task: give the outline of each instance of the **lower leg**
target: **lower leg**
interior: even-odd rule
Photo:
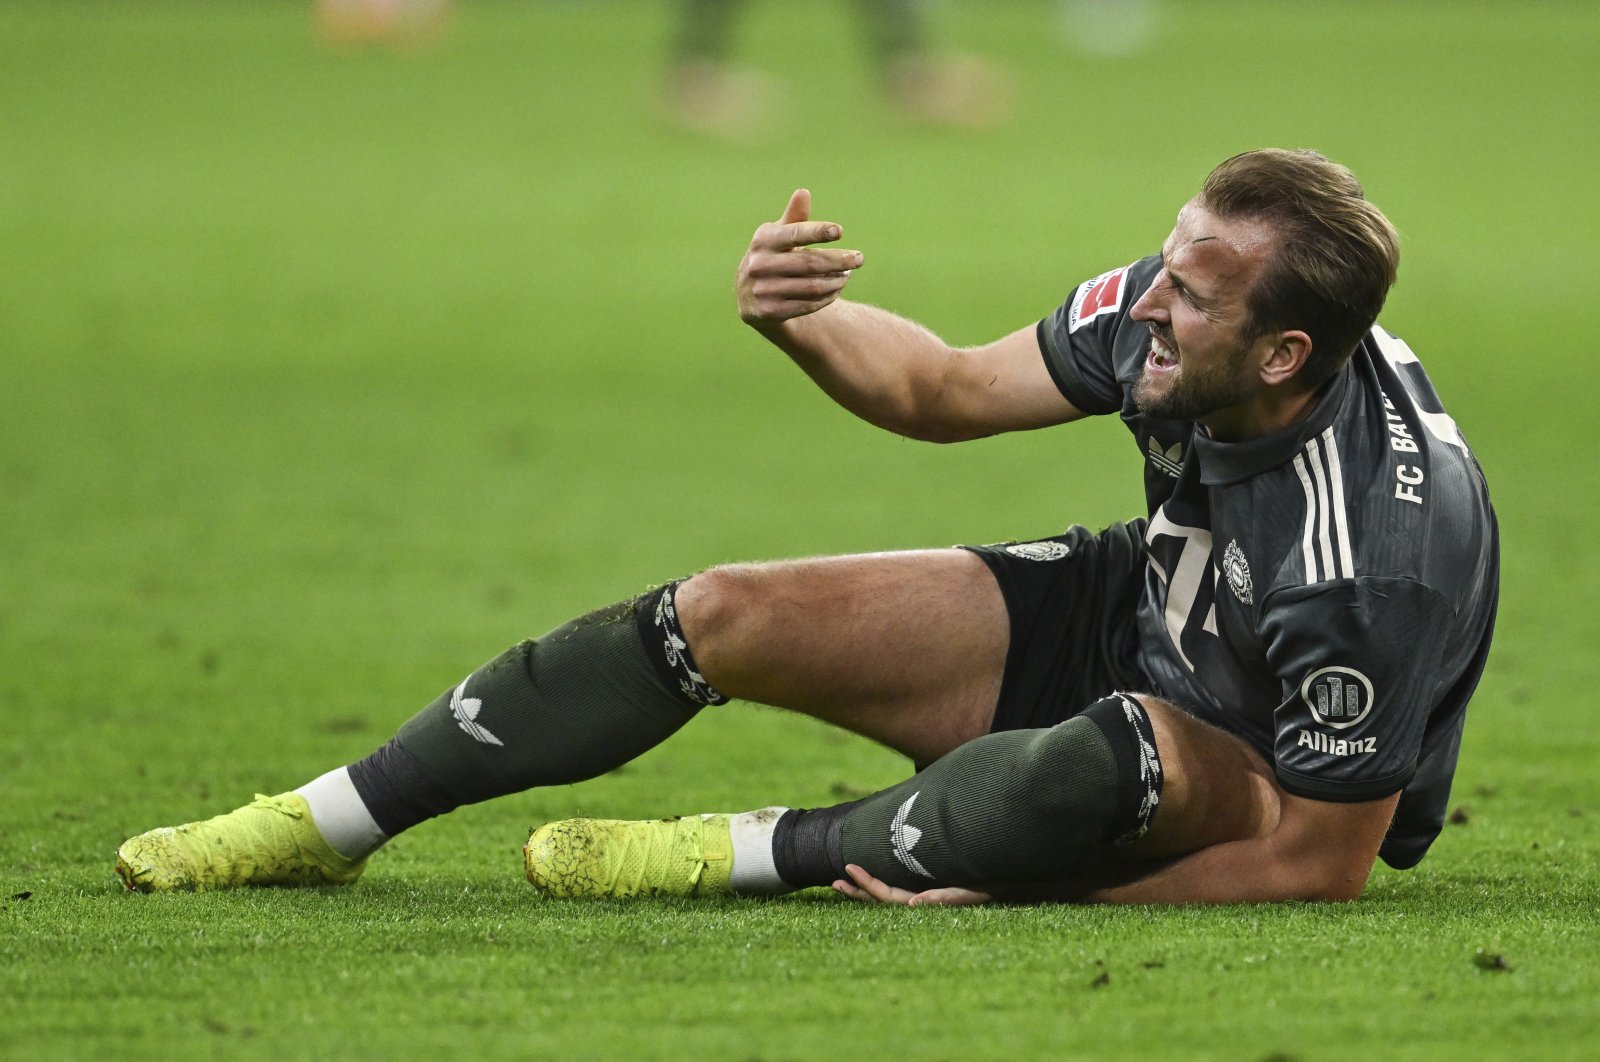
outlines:
[[[606,608],[510,649],[444,694],[401,728],[397,737],[361,761],[321,776],[292,793],[260,798],[226,815],[134,836],[118,848],[117,871],[131,890],[159,891],[269,885],[345,884],[358,878],[370,853],[403,829],[461,805],[536,786],[576,781],[610,770],[671,735],[703,705],[724,700],[694,667],[672,606],[675,583],[637,600]]]
[[[737,815],[647,821],[571,820],[547,825],[534,833],[524,851],[529,879],[539,890],[558,897],[698,896],[728,893],[765,894],[831,883],[845,877],[846,864],[857,864],[888,885],[917,891],[948,885],[975,887],[1058,881],[1100,865],[1116,844],[1133,842],[1145,832],[1160,798],[1162,773],[1149,718],[1139,699],[1116,694],[1053,728],[994,733],[968,742],[905,782],[855,803],[815,810],[769,809]]]
[[[394,739],[361,760],[301,787],[320,829],[337,850],[364,855],[405,829],[460,806],[543,785],[566,784],[597,776],[638,756],[673,734],[703,706],[726,700],[696,670],[678,626],[673,601],[677,583],[650,594],[600,610],[509,649],[439,697],[402,727]]]
[[[773,848],[776,873],[794,887],[825,885],[844,877],[845,864],[856,863],[887,884],[915,890],[952,885],[970,887],[1058,880],[1103,862],[1114,845],[1134,841],[1146,831],[1160,797],[1162,777],[1148,717],[1137,700],[1120,695],[1101,700],[1070,720],[1051,728],[994,733],[969,742],[903,783],[852,804],[787,814],[774,827]]]

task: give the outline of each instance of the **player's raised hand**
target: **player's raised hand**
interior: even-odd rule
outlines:
[[[835,300],[850,278],[851,271],[863,264],[861,251],[813,246],[838,241],[843,231],[837,223],[810,220],[811,198],[808,189],[795,190],[779,220],[759,226],[737,271],[736,292],[740,317],[757,329],[816,312]]]

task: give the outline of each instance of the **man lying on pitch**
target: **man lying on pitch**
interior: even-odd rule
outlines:
[[[510,649],[447,690],[370,756],[223,816],[137,836],[118,849],[117,872],[135,890],[350,883],[388,838],[463,804],[603,774],[665,740],[703,708],[736,698],[800,711],[881,742],[925,766],[904,783],[847,805],[635,822],[577,819],[542,826],[524,848],[528,879],[551,896],[768,894],[817,885],[885,901],[971,902],[995,895],[1125,902],[1210,902],[1356,898],[1378,856],[1402,869],[1418,863],[1442,826],[1468,700],[1486,661],[1497,599],[1498,535],[1481,470],[1408,345],[1374,323],[1397,272],[1397,235],[1349,171],[1311,151],[1259,150],[1226,160],[1182,209],[1160,253],[1081,283],[1050,317],[983,346],[957,350],[906,318],[838,297],[864,256],[832,247],[839,225],[809,220],[810,194],[796,191],[778,221],[759,227],[737,273],[739,314],[844,407],[880,427],[917,439],[950,442],[1118,413],[1141,454],[1149,515],[1093,533],[1079,526],[1039,541],[718,567],[590,614]]]

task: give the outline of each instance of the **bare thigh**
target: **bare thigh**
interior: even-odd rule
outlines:
[[[713,568],[686,581],[675,594],[681,624],[701,673],[724,695],[799,711],[867,736],[924,763],[989,730],[1000,691],[1009,640],[1009,619],[999,587],[984,562],[967,551],[952,549],[854,555]]]

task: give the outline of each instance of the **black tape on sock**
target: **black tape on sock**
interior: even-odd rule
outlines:
[[[831,885],[833,881],[844,878],[843,831],[846,816],[860,801],[818,809],[792,809],[784,813],[775,825],[772,841],[775,869],[784,882],[795,888]]]
[[[1101,730],[1116,760],[1118,777],[1116,809],[1108,828],[1109,838],[1115,845],[1127,845],[1146,834],[1159,803],[1164,778],[1152,726],[1147,712],[1137,699],[1125,693],[1116,693],[1095,703],[1081,713]]]
[[[392,739],[370,755],[348,767],[352,784],[380,830],[390,838],[406,829],[451,810],[458,805],[449,792],[435,783],[400,746],[397,739]]]
[[[680,691],[685,700],[696,706],[714,706],[726,703],[728,699],[711,685],[699,670],[680,625],[675,600],[675,593],[682,581],[674,581],[642,598],[636,617],[641,638],[651,661],[666,684]]]

